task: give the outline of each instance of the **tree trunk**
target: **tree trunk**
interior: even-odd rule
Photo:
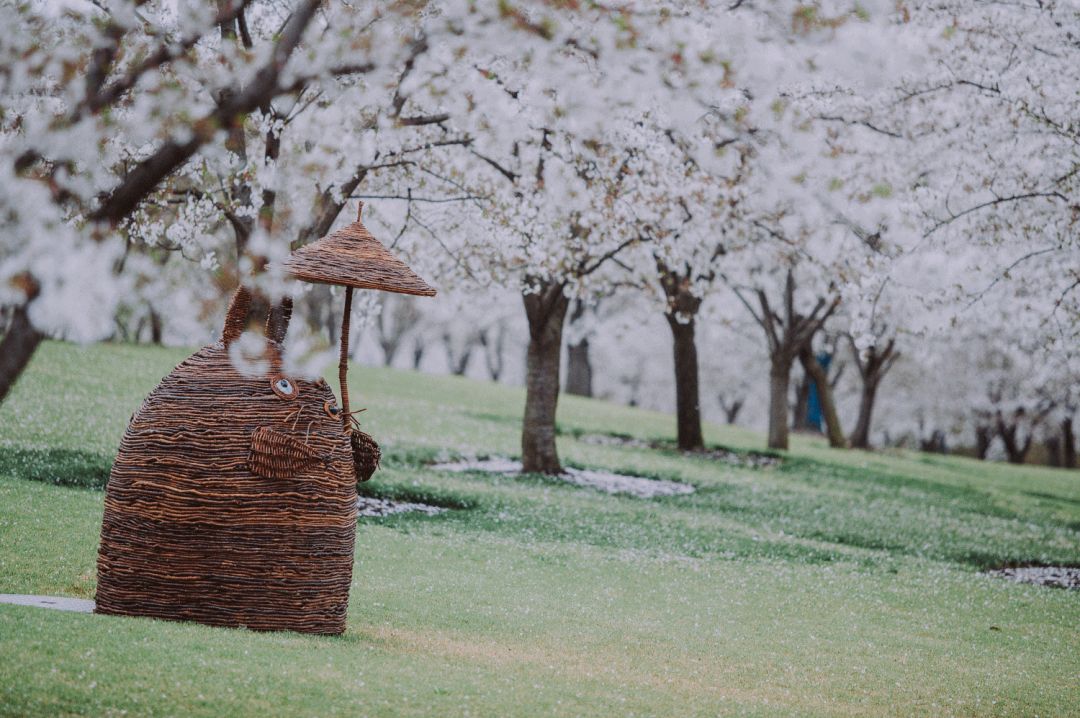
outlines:
[[[592,369],[589,357],[589,341],[587,336],[583,336],[578,342],[568,343],[568,370],[565,391],[568,394],[587,397],[592,397]],[[571,324],[579,322],[585,314],[585,303],[578,299],[574,304],[570,316]]]
[[[788,412],[789,406],[788,397],[791,367],[791,360],[783,357],[774,357],[771,362],[770,375],[770,395],[768,441],[768,448],[788,450]]]
[[[796,431],[810,431],[820,433],[820,427],[811,423],[809,419],[809,407],[810,387],[811,381],[808,375],[804,375],[801,381],[797,384],[795,392],[795,400],[792,418],[791,428]]]
[[[1061,426],[1062,438],[1062,466],[1067,469],[1077,468],[1076,448],[1072,417],[1063,419]]]
[[[592,397],[592,369],[589,356],[589,342],[588,338],[583,338],[580,342],[568,345],[568,372],[566,384],[566,393],[579,396]]]
[[[448,369],[453,375],[460,376],[464,376],[467,370],[475,342],[472,338],[466,338],[460,354],[454,352],[454,337],[447,331],[443,336],[443,341],[447,357]]]
[[[1062,446],[1060,437],[1055,435],[1051,435],[1046,438],[1044,445],[1046,455],[1045,460],[1047,465],[1051,467],[1062,467]]]
[[[704,446],[700,407],[699,375],[694,322],[703,300],[692,292],[694,272],[688,264],[682,272],[674,271],[657,257],[657,265],[659,281],[667,300],[665,316],[672,331],[676,389],[677,439],[679,448],[685,451],[702,450]]]
[[[538,282],[540,290],[523,296],[530,333],[527,355],[526,400],[522,433],[522,455],[523,471],[556,475],[562,472],[556,448],[556,415],[560,378],[560,361],[563,328],[570,300],[563,294],[563,283]]]
[[[492,381],[498,383],[502,375],[504,366],[504,350],[506,331],[506,325],[500,319],[494,326],[490,326],[478,333],[479,342],[483,350],[483,355]]]
[[[725,415],[725,420],[727,424],[732,425],[736,423],[738,414],[739,414],[744,404],[744,399],[734,399],[729,402],[722,394],[719,398],[720,405]]]
[[[929,439],[920,439],[919,446],[921,451],[929,453],[947,454],[948,450],[945,433],[939,429],[935,429],[932,433]],[[979,458],[985,458],[985,449],[983,453]]]
[[[396,337],[392,339],[380,339],[379,344],[384,353],[383,362],[384,366],[391,367],[400,345],[400,338]]]
[[[149,313],[149,317],[151,334],[151,340],[152,344],[160,346],[162,344],[163,334],[163,324],[161,315],[155,310],[151,309]]]
[[[677,441],[679,449],[686,451],[704,450],[704,445],[700,407],[699,370],[696,346],[694,321],[681,322],[669,313],[667,319],[673,335],[673,341],[676,393]]]
[[[975,451],[977,459],[985,460],[989,451],[990,446],[992,442],[993,436],[991,427],[987,425],[977,425],[975,428],[976,444]]]
[[[806,344],[800,353],[800,361],[807,375],[814,381],[821,406],[830,447],[835,448],[846,448],[846,442],[838,416],[831,384],[828,380],[827,374],[810,349],[809,343]]]
[[[900,356],[896,348],[896,340],[893,336],[882,346],[876,344],[861,352],[854,339],[849,335],[851,350],[862,381],[862,388],[859,413],[856,425],[851,438],[851,447],[856,448],[868,449],[873,410],[879,385],[882,379],[890,370]]]
[[[1027,447],[1022,445],[1020,446],[1011,447],[1006,443],[1006,453],[1007,463],[1020,465],[1025,463],[1027,454]]]
[[[1002,439],[1006,452],[1008,462],[1014,464],[1024,464],[1032,443],[1032,437],[1030,433],[1023,442],[1018,440],[1019,428],[1019,422],[1015,421],[1007,425],[1000,416],[998,422],[998,434]]]
[[[419,371],[425,350],[425,346],[422,340],[416,337],[414,344],[412,354],[412,366],[415,371]]]
[[[14,308],[8,330],[0,343],[0,403],[4,400],[13,385],[27,365],[44,337],[30,322],[25,305]]]
[[[873,408],[875,402],[877,387],[876,382],[865,381],[862,388],[858,418],[851,437],[851,448],[870,449],[869,439]]]

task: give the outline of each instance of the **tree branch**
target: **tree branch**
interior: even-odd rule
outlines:
[[[289,58],[298,45],[319,4],[319,0],[302,0],[286,25],[273,49],[269,62],[258,71],[252,81],[240,92],[230,97],[195,125],[192,138],[184,142],[168,141],[152,155],[141,162],[105,198],[99,207],[87,216],[90,220],[115,224],[128,215],[142,199],[154,189],[160,181],[184,163],[204,144],[210,141],[218,128],[232,126],[238,119],[267,102],[280,91],[278,80]]]

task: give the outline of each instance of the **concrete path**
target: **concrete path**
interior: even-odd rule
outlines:
[[[9,604],[40,607],[58,610],[86,613],[92,613],[96,603],[91,600],[66,597],[43,596],[37,595],[0,594],[0,604]]]

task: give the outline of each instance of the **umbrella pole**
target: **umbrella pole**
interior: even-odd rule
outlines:
[[[339,382],[342,404],[342,414],[344,422],[348,427],[349,419],[349,400],[347,380],[349,337],[349,330],[351,311],[353,287],[346,287],[344,313],[341,329],[341,339],[339,369]]]

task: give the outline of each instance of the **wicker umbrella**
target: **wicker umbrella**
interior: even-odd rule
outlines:
[[[342,399],[342,411],[347,423],[350,417],[347,381],[347,368],[349,329],[353,289],[371,289],[422,296],[434,296],[437,292],[389,251],[382,243],[375,239],[361,221],[363,202],[359,203],[356,221],[339,230],[293,252],[284,264],[285,268],[295,279],[315,283],[341,285],[346,287],[344,314],[342,322],[339,367],[339,380]]]

